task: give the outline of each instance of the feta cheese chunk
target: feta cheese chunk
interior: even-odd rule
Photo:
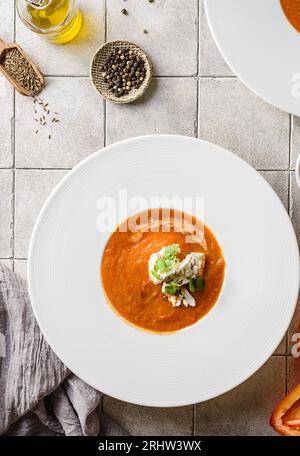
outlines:
[[[164,260],[166,251],[166,247],[163,247],[160,251],[151,255],[150,258],[148,262],[148,267],[149,277],[151,281],[155,284],[159,284],[161,283],[167,278],[176,273],[176,267],[179,262],[180,261],[175,261],[173,266],[172,266],[165,270],[160,270],[155,268],[156,264],[157,264],[157,260]],[[177,247],[177,252],[180,253],[180,248],[178,244],[173,245]]]
[[[176,269],[176,273],[183,276],[187,278],[194,278],[199,275],[202,275],[205,264],[205,253],[192,252],[186,256],[179,264]]]
[[[205,253],[191,252],[180,262],[176,255],[181,252],[178,244],[173,244],[162,248],[159,252],[151,254],[148,264],[148,271],[150,280],[156,285],[162,284],[162,292],[172,304],[174,308],[183,305],[186,307],[190,306],[194,307],[196,303],[194,298],[184,286],[188,284],[192,292],[197,290],[197,282],[203,274],[205,263]]]
[[[177,282],[182,284],[187,283],[189,278],[194,278],[199,275],[202,275],[205,264],[205,254],[197,252],[192,252],[185,257],[181,262],[175,262],[173,267],[165,271],[155,270],[156,261],[160,259],[163,260],[165,252],[165,246],[160,251],[151,255],[148,264],[149,277],[151,281],[155,284],[160,284],[169,277],[176,275],[177,279],[175,278]],[[178,245],[178,253],[180,253],[180,249]],[[154,276],[153,271],[156,271]]]
[[[187,289],[183,288],[182,287],[178,294],[174,295],[168,295],[168,299],[172,304],[173,307],[178,307],[182,305],[186,307],[190,306],[195,308],[196,304],[195,300],[193,297],[189,292]]]

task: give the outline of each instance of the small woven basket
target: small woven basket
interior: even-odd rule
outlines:
[[[111,41],[104,44],[98,49],[92,59],[90,69],[90,76],[93,84],[98,92],[107,100],[120,104],[130,103],[141,97],[149,87],[152,76],[152,65],[150,60],[144,51],[138,46],[133,43],[125,41]],[[139,88],[133,88],[129,93],[118,98],[109,90],[108,86],[103,77],[100,69],[101,65],[104,65],[111,53],[116,48],[126,48],[133,51],[137,55],[143,59],[145,63],[146,72],[146,76]]]

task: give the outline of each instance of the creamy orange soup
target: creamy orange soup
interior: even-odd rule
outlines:
[[[170,221],[167,225],[168,233],[165,225],[160,220],[157,227],[157,219],[154,224],[148,211],[146,218],[147,223],[134,232],[130,230],[123,232],[124,227],[130,219],[122,224],[111,236],[107,244],[102,258],[101,271],[102,282],[106,296],[113,309],[122,317],[130,323],[141,328],[155,332],[170,332],[178,330],[193,324],[206,315],[215,304],[222,288],[224,277],[225,263],[221,247],[212,232],[198,220],[191,218],[194,227],[189,226],[178,232],[178,227],[176,221],[182,213],[172,211]],[[182,259],[191,252],[205,252],[206,259],[203,274],[205,285],[204,290],[192,293],[196,303],[195,307],[173,307],[163,294],[160,286],[154,284],[149,278],[148,263],[150,255],[171,244],[179,244],[181,251],[178,259]],[[196,234],[195,226],[203,228],[204,239],[196,243],[187,238],[187,234]],[[160,231],[150,232],[150,226],[155,226]],[[134,221],[141,221],[140,215],[136,215]]]
[[[300,0],[281,0],[281,5],[284,12],[287,18],[293,27],[299,32],[300,32]]]

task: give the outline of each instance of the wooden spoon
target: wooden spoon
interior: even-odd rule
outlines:
[[[3,66],[4,52],[13,49],[17,49],[32,67],[37,77],[41,83],[41,91],[45,84],[45,80],[43,75],[37,67],[18,44],[15,43],[11,44],[6,43],[0,39],[0,70],[10,83],[14,86],[17,91],[23,95],[28,96],[38,95],[33,93],[26,88],[19,82],[14,79],[7,71]]]

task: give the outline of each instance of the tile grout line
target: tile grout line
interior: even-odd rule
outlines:
[[[285,359],[285,395],[289,394],[288,393],[288,360],[289,358],[286,354]]]
[[[69,171],[73,169],[73,167],[64,167],[66,168],[53,167],[45,168],[41,167],[15,167],[16,170],[33,171]],[[9,169],[7,168],[0,168],[1,169]],[[74,166],[75,167],[77,163],[75,163]]]
[[[104,98],[103,103],[103,143],[104,149],[107,145],[107,102]]]
[[[104,98],[103,101],[103,144],[105,148],[107,144],[107,102]],[[107,41],[108,21],[108,0],[105,0],[104,5],[104,29],[105,42]],[[99,408],[101,413],[102,415],[104,411],[104,394],[101,394],[100,404]]]
[[[294,121],[293,123],[294,117],[290,113],[289,118],[289,159],[288,157],[289,163],[289,170],[292,170],[292,163],[293,145],[293,129]]]
[[[291,170],[290,172],[292,165],[292,145],[293,125],[293,117],[290,113],[289,118],[289,127],[288,158],[288,164],[289,168],[288,179],[288,193],[287,197],[288,203],[288,213],[290,217],[291,215],[290,207],[291,195]],[[289,330],[288,328],[286,335],[285,348],[285,352],[287,356],[288,354],[289,338]],[[286,367],[286,385],[287,383],[287,365]]]
[[[208,80],[213,79],[230,80],[234,79],[235,80],[239,80],[239,78],[235,75],[203,75],[199,75],[199,78],[202,79]]]
[[[200,116],[199,105],[200,99],[199,101],[200,87],[200,26],[201,28],[200,17],[201,13],[200,2],[197,2],[197,20],[198,24],[197,35],[197,85],[196,98],[197,96],[196,103],[196,122],[194,136],[199,139],[199,130]]]
[[[200,77],[200,42],[201,24],[201,12],[200,3],[198,0],[197,5],[197,25],[198,23],[197,30],[197,76]]]
[[[290,329],[291,331],[290,324],[287,331],[286,340],[286,358],[285,371],[286,375],[285,392],[287,395],[288,391],[288,361],[289,357],[293,357],[289,348],[290,346],[289,340],[290,334]],[[292,196],[291,198],[293,171],[291,170],[289,171],[288,182],[288,212],[291,222],[292,223],[293,223],[292,218]],[[291,143],[291,153],[292,151],[292,134],[293,130],[291,127],[291,133],[290,137]]]
[[[106,99],[103,98],[103,144],[105,148],[107,144],[107,103]],[[105,39],[104,37],[105,42],[107,42],[108,22],[108,5],[107,0],[105,0],[104,7],[104,28],[105,28],[104,33]]]
[[[22,260],[27,260],[27,258],[21,257],[12,257],[12,256],[8,258],[7,257],[5,258],[1,258],[0,256],[0,261],[3,260],[20,260],[24,261]]]
[[[13,95],[13,116],[12,129],[13,129],[11,141],[11,145],[13,153],[13,157],[12,180],[12,239],[11,237],[12,247],[13,269],[14,271],[14,267],[15,245],[15,231],[16,209],[16,195],[15,197],[16,189],[16,178],[15,155],[15,97],[15,90],[14,88]]]
[[[291,192],[291,172],[292,162],[291,164],[292,158],[292,145],[293,123],[293,117],[290,113],[289,118],[289,140],[288,145],[289,143],[288,154],[288,164],[289,168],[288,179],[288,211],[289,217],[291,214],[290,208]],[[286,334],[285,345],[285,368],[284,366],[285,372],[285,396],[288,392],[288,358],[289,336],[289,327]]]
[[[15,169],[18,170],[27,170],[54,171],[60,171],[60,170],[64,171],[68,171],[72,170],[75,165],[76,167],[77,163],[75,163],[73,167],[27,167],[16,166]],[[291,168],[280,169],[266,168],[254,168],[259,172],[283,172],[290,173],[295,171],[295,169]],[[9,167],[0,167],[0,170],[10,170],[13,168]]]
[[[197,77],[199,79],[209,80],[211,79],[230,80],[234,79],[238,80],[237,76],[227,76],[217,75],[203,76],[198,73],[194,74],[184,75],[173,75],[155,74],[152,76],[154,79],[159,78],[163,78],[178,79],[182,78],[183,79],[193,78]],[[78,75],[70,74],[45,74],[46,79],[47,78],[87,78],[91,77],[87,74],[87,75],[80,74]]]
[[[13,89],[13,122],[12,129],[13,129],[11,141],[11,145],[13,153],[13,166],[12,173],[13,171],[12,192],[12,249],[12,264],[13,272],[15,269],[15,232],[16,210],[16,165],[15,140],[16,136],[15,132],[16,128],[16,91],[17,90]],[[14,22],[13,33],[13,41],[16,42],[16,0],[14,0],[14,13],[13,18]]]
[[[196,115],[194,133],[195,138],[199,138],[199,129],[200,115],[199,109],[200,77],[200,29],[201,25],[200,18],[201,12],[200,3],[198,0],[197,5],[197,79],[196,84],[197,82],[196,99]],[[193,404],[192,413],[192,436],[195,436],[196,428],[196,404]]]
[[[255,167],[256,171],[261,172],[287,172],[287,173],[292,170],[288,168],[281,169],[267,168],[256,168]]]
[[[192,436],[195,436],[196,428],[196,404],[193,404],[193,408],[192,425]]]

